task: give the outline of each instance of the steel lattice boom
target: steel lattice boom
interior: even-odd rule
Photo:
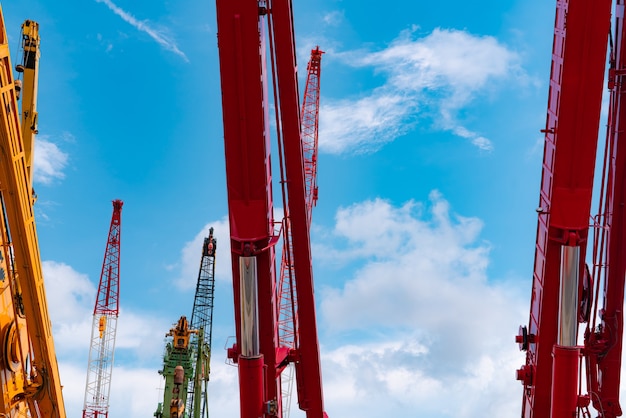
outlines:
[[[190,414],[193,418],[208,417],[208,399],[207,387],[209,379],[210,367],[213,311],[214,303],[215,273],[215,259],[217,243],[213,235],[213,228],[210,228],[209,236],[204,239],[201,259],[191,319],[191,328],[199,332],[192,336],[191,342],[196,358],[192,378],[189,383],[188,409],[192,412]]]
[[[95,305],[94,310],[85,394],[83,414],[83,418],[108,417],[110,387],[114,356],[114,350],[119,307],[120,252],[121,234],[121,212],[123,204],[122,200],[113,200],[113,211]]]

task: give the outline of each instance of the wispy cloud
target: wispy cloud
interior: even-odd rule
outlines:
[[[323,18],[324,23],[330,26],[338,26],[343,22],[345,17],[344,15],[344,11],[343,11],[335,10],[337,11],[332,11],[324,15]]]
[[[68,161],[68,154],[60,150],[58,146],[54,143],[49,141],[47,136],[39,136],[35,143],[35,147],[33,169],[34,182],[44,184],[50,184],[55,180],[61,180],[65,178],[64,170]]]
[[[96,2],[104,4],[113,12],[138,30],[144,32],[165,49],[177,54],[187,62],[189,61],[185,53],[180,50],[177,45],[176,42],[160,31],[150,26],[144,21],[140,21],[128,12],[115,5],[111,0],[96,0]]]
[[[458,117],[459,112],[469,107],[481,93],[492,88],[491,83],[512,78],[524,81],[525,76],[519,65],[519,56],[491,36],[478,36],[459,30],[436,29],[424,38],[415,38],[414,31],[405,31],[385,49],[373,52],[360,50],[356,51],[337,52],[333,55],[351,67],[371,68],[374,73],[384,76],[383,84],[356,98],[332,101],[325,100],[320,111],[320,149],[332,153],[374,151],[408,131],[418,119],[429,118],[434,128],[450,132],[469,141],[480,149],[490,151],[494,146],[489,139],[467,128]]]

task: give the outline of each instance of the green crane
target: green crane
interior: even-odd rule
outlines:
[[[157,418],[188,418],[189,416],[185,408],[188,395],[187,388],[194,369],[193,355],[194,351],[190,343],[190,339],[193,334],[197,335],[197,330],[190,329],[186,316],[181,316],[176,325],[165,335],[173,338],[166,344],[163,367],[159,372],[165,379],[164,399],[162,404],[160,402],[154,415]]]
[[[212,322],[214,295],[215,259],[216,241],[213,235],[213,228],[210,228],[209,236],[204,239],[200,266],[191,319],[189,324],[185,316],[180,317],[177,325],[165,336],[171,336],[172,340],[166,344],[163,367],[159,372],[165,377],[164,401],[158,404],[157,411],[153,414],[157,418],[208,418],[208,407],[207,390],[210,368]]]
[[[189,390],[190,394],[187,405],[192,412],[191,417],[196,418],[208,418],[208,408],[207,389],[209,378],[211,350],[212,321],[214,302],[215,268],[216,240],[213,236],[213,228],[210,228],[208,237],[203,240],[202,254],[197,283],[191,320],[191,327],[198,330],[198,334],[191,340],[196,354],[195,359],[194,381],[190,382]]]

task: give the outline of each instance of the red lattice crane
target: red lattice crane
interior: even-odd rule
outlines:
[[[113,211],[94,310],[84,403],[83,418],[108,418],[110,387],[114,356],[114,350],[119,309],[120,252],[121,234],[121,212],[123,204],[122,200],[113,200]]]
[[[626,154],[621,139],[626,121],[623,80],[626,70],[624,51],[624,0],[616,0],[615,32],[609,41],[612,0],[571,0],[557,2],[547,120],[545,130],[545,141],[529,327],[521,327],[516,340],[526,353],[526,364],[516,373],[523,386],[522,418],[556,418],[591,417],[589,406],[593,406],[600,418],[614,418],[622,415],[619,396],[623,325],[624,279],[626,272],[626,221],[624,212],[626,203]],[[590,216],[604,79],[608,44],[611,44],[609,76],[610,106],[600,193],[598,216]],[[586,267],[586,250],[588,246],[592,249],[592,269]]]
[[[323,53],[318,46],[311,51],[311,57],[307,67],[307,80],[305,86],[301,117],[301,137],[304,155],[305,193],[308,220],[310,225],[313,206],[316,204],[318,191],[317,186],[317,158],[318,142],[321,59]],[[293,250],[291,244],[290,217],[285,209],[283,224],[283,242],[279,286],[279,330],[280,344],[297,350],[298,344],[298,325],[296,311],[297,296],[294,284],[295,274],[292,261],[293,257]],[[295,367],[290,366],[285,369],[281,376],[283,411],[283,417],[289,417],[289,412]],[[282,182],[283,188],[283,196],[287,195],[284,189],[286,183]],[[283,207],[288,208],[284,201]]]
[[[306,194],[304,153],[302,140],[291,0],[254,1],[232,0],[216,0],[226,168],[235,309],[236,343],[228,352],[229,357],[238,364],[241,418],[283,417],[280,375],[288,364],[295,363],[299,406],[309,418],[324,418],[320,356],[316,322],[308,211]],[[279,154],[284,171],[286,211],[289,215],[295,284],[294,314],[298,323],[298,346],[294,348],[281,344],[279,334],[279,300],[275,254],[275,247],[280,237],[275,228],[272,183],[270,131],[268,93],[269,86],[273,86]]]

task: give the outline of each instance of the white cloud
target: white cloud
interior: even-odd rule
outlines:
[[[49,261],[43,261],[42,266],[45,280],[50,311],[54,313],[54,318],[60,322],[66,322],[93,312],[96,289],[94,285],[85,274],[78,273],[70,266],[61,262]]]
[[[143,359],[153,359],[158,358],[163,349],[163,342],[166,332],[171,328],[171,324],[175,318],[166,318],[149,313],[136,312],[129,309],[120,309],[117,331],[116,346],[116,358],[124,359],[118,353],[130,353],[124,358],[130,358],[138,362]]]
[[[399,89],[419,90],[425,88],[436,88],[449,85],[456,90],[456,99],[467,100],[463,93],[468,94],[477,89],[482,88],[491,77],[499,77],[507,75],[517,58],[513,52],[509,51],[494,38],[489,36],[475,36],[464,31],[454,30],[435,29],[429,36],[413,41],[411,32],[406,31],[385,50],[359,56],[353,55],[355,66],[374,66],[376,70],[388,72],[390,83]]]
[[[493,150],[493,146],[490,140],[484,137],[480,136],[473,132],[472,132],[461,126],[456,126],[451,129],[456,135],[470,140],[472,144],[476,146],[480,149],[487,151]]]
[[[53,331],[56,353],[59,361],[72,362],[73,367],[84,367],[82,388],[84,389],[94,307],[98,281],[92,282],[87,275],[77,272],[69,265],[53,261],[42,261],[42,267],[45,280],[47,304]],[[116,358],[124,362],[130,359],[139,366],[147,359],[158,359],[162,351],[164,335],[170,327],[170,319],[165,319],[152,313],[138,313],[130,309],[120,309],[116,339]]]
[[[225,215],[221,220],[207,223],[197,235],[190,241],[186,243],[181,251],[181,257],[179,263],[173,267],[180,271],[179,276],[176,280],[176,284],[182,289],[190,289],[195,288],[197,282],[204,238],[209,236],[209,228],[214,227],[214,236],[217,240],[217,244],[215,266],[215,276],[216,280],[225,280],[230,281],[232,276],[231,269],[230,231],[227,217]]]
[[[407,132],[410,128],[410,124],[405,120],[408,116],[408,109],[417,109],[417,103],[414,98],[404,96],[394,92],[383,92],[376,90],[372,95],[355,100],[341,100],[322,105],[320,111],[320,124],[319,145],[321,150],[335,154],[346,152],[369,152],[377,149],[382,143],[389,142]]]
[[[422,347],[409,338],[385,340],[366,344],[346,346],[324,353],[322,357],[326,409],[330,416],[358,416],[368,418],[384,416],[410,417],[414,416],[443,417],[463,417],[472,418],[484,414],[505,418],[519,417],[522,386],[513,379],[513,371],[518,364],[517,353],[511,353],[495,356],[491,353],[477,356],[466,368],[458,370],[455,376],[445,377],[433,375],[424,367],[430,360]]]
[[[48,141],[46,136],[39,136],[35,142],[34,158],[33,165],[33,179],[35,183],[50,184],[55,180],[61,180],[66,177],[63,171],[67,164],[68,160],[68,155],[59,149],[55,143]]]
[[[175,41],[171,39],[164,33],[150,26],[144,21],[139,21],[132,15],[115,4],[110,0],[95,0],[99,3],[103,3],[113,12],[138,30],[144,32],[165,49],[179,55],[184,61],[189,62],[187,56],[178,47]],[[107,49],[108,52],[112,47],[108,46]]]
[[[379,147],[405,133],[415,121],[418,113],[423,117],[427,114],[432,120],[435,128],[451,132],[469,141],[482,150],[490,150],[494,147],[489,139],[466,128],[457,116],[460,110],[468,107],[480,93],[491,88],[490,83],[515,77],[521,82],[525,77],[518,64],[518,56],[492,37],[473,35],[464,31],[437,29],[424,38],[414,39],[412,31],[405,31],[385,49],[376,52],[362,51],[352,51],[334,54],[347,64],[356,67],[372,68],[375,73],[385,75],[385,83],[363,96],[353,100],[329,101],[324,99],[320,111],[320,149],[332,153],[374,151]]]
[[[345,12],[336,10],[337,11],[332,11],[325,14],[322,19],[324,23],[330,26],[337,26],[341,24],[344,20],[344,13]]]
[[[409,202],[399,207],[380,199],[360,203],[338,211],[331,241],[333,246],[315,254],[347,261],[363,264],[341,288],[321,288],[320,328],[329,334],[324,341],[336,341],[322,352],[327,409],[336,414],[348,413],[365,417],[390,416],[471,417],[485,414],[502,417],[513,417],[519,414],[522,387],[514,378],[515,369],[522,365],[525,359],[513,342],[517,327],[527,319],[527,293],[515,283],[490,281],[487,276],[490,246],[479,238],[483,224],[479,219],[464,217],[451,213],[450,206],[438,192],[433,192],[427,204]],[[341,343],[351,338],[357,343]]]
[[[46,295],[55,344],[59,357],[77,357],[82,358],[86,368],[88,355],[93,313],[95,303],[96,287],[87,276],[76,271],[70,266],[61,262],[49,261],[42,261],[42,268],[45,281]]]

